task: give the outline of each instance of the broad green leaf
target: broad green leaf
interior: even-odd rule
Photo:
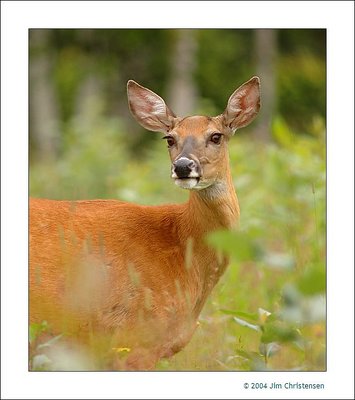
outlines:
[[[254,260],[260,257],[261,249],[259,245],[256,240],[256,238],[246,232],[237,232],[221,231],[217,231],[210,234],[207,238],[207,242],[216,249],[232,257],[237,261],[245,261]]]
[[[326,288],[326,277],[325,268],[322,266],[313,266],[308,268],[300,278],[297,283],[297,288],[298,286],[299,291],[305,295],[312,295],[317,294],[324,293]]]
[[[248,312],[229,310],[225,309],[221,309],[220,311],[226,314],[231,315],[238,317],[240,317],[250,322],[258,322],[259,318],[259,315],[256,313],[246,313]]]
[[[296,328],[288,326],[288,325],[280,321],[271,322],[266,324],[262,327],[263,332],[260,340],[262,343],[281,342],[279,343],[288,342],[292,342],[297,340],[300,336],[300,332]]]

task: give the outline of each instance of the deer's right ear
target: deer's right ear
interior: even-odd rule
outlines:
[[[141,126],[149,130],[159,132],[167,132],[171,130],[174,124],[176,117],[174,113],[169,109],[162,98],[150,90],[140,85],[133,80],[129,80],[127,84],[127,91],[129,107],[132,114]]]
[[[253,120],[259,111],[260,107],[260,79],[257,77],[253,77],[237,89],[229,98],[227,107],[222,115],[223,117],[224,124],[230,128],[232,132],[239,128],[245,127]]]

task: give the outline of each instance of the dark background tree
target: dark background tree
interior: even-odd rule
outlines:
[[[255,49],[257,74],[261,79],[263,90],[263,95],[262,108],[257,123],[254,136],[258,139],[264,141],[271,141],[271,125],[275,107],[276,83],[276,75],[277,71],[276,67],[277,47],[277,31],[272,29],[259,29],[255,31]]]

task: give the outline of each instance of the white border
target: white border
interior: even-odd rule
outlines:
[[[2,398],[108,398],[262,398],[353,398],[354,351],[354,300],[354,238],[353,234],[354,208],[354,152],[354,79],[354,35],[353,2],[330,1],[326,2],[116,2],[18,2],[2,1],[1,6],[1,113],[1,187],[2,191],[1,228],[2,247],[1,260],[2,340],[1,344],[2,382]],[[328,370],[324,373],[125,373],[28,373],[27,368],[27,142],[27,75],[28,57],[27,40],[28,28],[61,28],[175,28],[189,27],[204,28],[326,28],[328,41],[327,85],[328,103],[327,133],[328,277]],[[274,380],[326,383],[326,391],[245,391],[242,386],[243,382],[262,381],[270,382]]]

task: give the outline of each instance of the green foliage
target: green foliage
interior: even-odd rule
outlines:
[[[157,91],[162,92],[163,88],[162,83],[167,79],[169,53],[168,46],[171,40],[171,31],[159,29],[56,29],[47,31],[48,37],[47,48],[42,48],[51,54],[53,61],[53,77],[60,102],[60,120],[66,122],[77,112],[76,108],[81,86],[87,77],[93,74],[103,83],[103,90],[106,103],[106,112],[112,116],[117,116],[117,96],[125,96],[125,84],[128,79],[139,79],[143,82],[153,82]],[[30,30],[30,50],[32,56],[37,56],[37,43],[31,40],[34,32]]]
[[[326,288],[326,282],[325,265],[317,265],[315,266],[310,266],[303,272],[298,281],[297,287],[300,292],[305,295],[312,295],[320,293],[324,293]]]
[[[48,326],[47,321],[43,321],[40,323],[32,323],[29,328],[29,340],[30,344],[34,342],[41,334],[47,330]]]
[[[325,298],[326,282],[325,259],[326,200],[325,185],[325,52],[324,32],[311,30],[287,30],[278,32],[280,48],[277,70],[278,105],[271,126],[273,142],[265,145],[251,141],[245,134],[237,135],[230,142],[230,157],[233,176],[241,207],[240,227],[236,232],[215,232],[206,239],[219,252],[229,255],[232,263],[206,305],[200,320],[201,325],[186,349],[171,359],[161,361],[158,368],[162,370],[256,370],[267,369],[290,370],[324,370],[325,336]],[[136,79],[164,96],[167,91],[170,52],[175,39],[175,30],[52,30],[47,48],[35,48],[30,41],[31,58],[49,51],[54,60],[52,73],[59,104],[59,116],[61,124],[61,151],[58,159],[43,163],[31,156],[30,177],[30,195],[60,199],[115,198],[147,204],[182,202],[187,198],[187,193],[174,186],[170,179],[170,164],[165,145],[156,134],[145,132],[143,136],[132,131],[123,116],[127,110],[125,83],[128,78]],[[254,73],[252,30],[199,30],[197,37],[199,45],[198,62],[195,77],[201,101],[201,113],[217,114],[223,110],[230,91]],[[99,80],[100,96],[87,97],[79,96],[85,82],[92,74]],[[30,344],[48,329],[44,322],[30,326]],[[47,354],[39,353],[37,359],[38,370],[49,363]]]
[[[77,114],[85,97],[84,88],[90,78],[94,77],[98,84],[95,90],[102,100],[103,116],[114,119],[118,114],[130,121],[127,115],[126,86],[127,79],[134,79],[151,88],[168,100],[172,75],[172,56],[176,49],[177,29],[52,29],[43,31],[42,37],[36,39],[36,30],[30,30],[30,67],[41,57],[45,56],[50,64],[45,84],[51,87],[53,94],[50,98],[57,112],[62,134],[58,141],[65,140],[69,131],[66,126]],[[325,61],[325,30],[307,29],[279,29],[277,33],[277,57],[275,68],[277,100],[275,114],[281,116],[297,135],[304,134],[316,136],[324,130],[326,88]],[[192,82],[198,95],[201,114],[217,115],[224,110],[229,95],[244,81],[258,73],[255,50],[255,29],[199,29],[193,33],[196,38],[197,50]],[[135,125],[132,129],[136,136],[134,143],[141,142],[150,143],[150,136],[144,135],[140,128]],[[30,129],[33,135],[33,114],[30,108]],[[32,147],[39,146],[34,139]]]
[[[241,205],[241,216],[240,227],[237,232],[216,232],[209,236],[209,243],[218,250],[230,256],[232,263],[210,307],[215,310],[220,305],[220,311],[229,317],[230,324],[228,332],[239,341],[233,354],[223,360],[223,365],[228,369],[269,370],[277,369],[324,370],[325,314],[325,297],[326,283],[325,260],[325,154],[323,140],[295,135],[282,119],[278,117],[275,121],[274,134],[281,147],[270,145],[262,148],[256,143],[240,141],[232,145],[231,157],[235,182]]]
[[[65,158],[61,158],[57,162],[37,165],[33,163],[31,167],[31,177],[35,178],[30,180],[31,192],[34,196],[39,195],[43,197],[76,199],[90,197],[102,197],[111,196],[116,197],[110,188],[113,180],[125,169],[125,150],[120,144],[121,136],[118,131],[120,124],[117,119],[104,119],[95,116],[92,121],[78,118],[68,123],[64,143],[65,153]]]
[[[316,135],[319,133],[316,121],[320,118],[325,118],[326,87],[326,74],[325,63],[320,62],[318,57],[306,51],[298,54],[288,55],[280,58],[279,63],[278,86],[278,111],[297,132],[306,133]]]
[[[325,260],[326,228],[325,200],[325,145],[322,134],[316,137],[296,135],[283,119],[278,117],[274,128],[276,143],[263,145],[237,135],[230,142],[230,156],[232,172],[241,208],[241,217],[238,230],[231,232],[215,232],[206,239],[220,252],[230,256],[231,264],[207,302],[200,319],[200,325],[188,346],[171,359],[160,361],[158,370],[325,370],[325,297],[326,281]],[[43,197],[72,198],[112,197],[146,204],[156,204],[185,201],[188,193],[174,186],[170,178],[170,163],[164,142],[157,138],[143,160],[130,156],[123,144],[123,125],[118,121],[95,116],[91,122],[77,121],[67,125],[69,130],[66,157],[58,162],[44,165],[36,162],[30,169],[30,194]],[[31,340],[45,329],[45,325],[32,325],[30,333]],[[89,362],[90,368],[94,365],[105,368],[105,360],[99,357],[95,363]],[[38,360],[39,368],[47,362],[43,357]],[[78,367],[86,364],[81,360]]]
[[[237,231],[233,232],[222,231],[218,231],[209,235],[207,239],[208,243],[214,247],[222,253],[226,253],[230,256],[236,261],[247,261],[253,258],[256,259],[260,258],[260,254],[261,250],[254,232]]]
[[[198,55],[198,65],[196,73],[196,79],[198,83],[200,93],[202,98],[211,100],[210,109],[211,115],[216,115],[222,112],[226,106],[226,101],[233,91],[244,81],[257,73],[252,66],[253,62],[253,38],[252,31],[248,30],[233,30],[229,29],[221,30],[208,29],[208,30],[203,29],[198,31],[199,50]]]
[[[62,334],[60,334],[44,341],[45,342],[32,342],[31,345],[29,366],[31,371],[74,371],[93,370],[94,365],[89,355],[89,352],[85,353],[73,343],[71,346],[66,343]],[[30,324],[30,330],[33,329],[36,324]],[[42,333],[47,331],[47,325],[46,328]]]

